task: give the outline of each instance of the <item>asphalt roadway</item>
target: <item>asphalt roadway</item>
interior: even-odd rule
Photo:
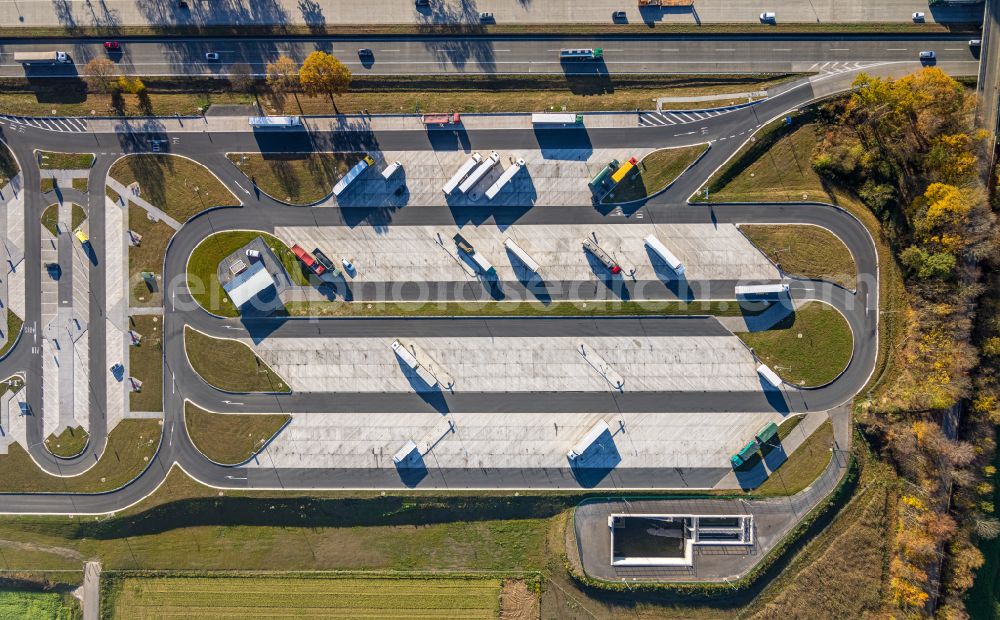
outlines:
[[[814,204],[750,205],[685,205],[685,199],[741,146],[737,140],[721,141],[742,126],[757,126],[820,95],[811,81],[751,107],[704,120],[697,141],[714,140],[711,151],[669,190],[646,203],[623,209],[628,216],[642,213],[645,222],[798,223],[824,225],[846,242],[859,267],[859,287],[856,294],[825,283],[795,280],[792,294],[795,299],[824,299],[843,312],[855,334],[853,358],[842,376],[824,388],[747,393],[534,393],[529,395],[491,394],[240,394],[238,404],[226,403],[234,397],[209,388],[189,367],[183,348],[183,328],[187,323],[211,334],[231,336],[335,335],[354,328],[405,336],[456,330],[535,333],[559,329],[572,334],[635,333],[651,329],[669,333],[716,333],[720,328],[713,318],[585,319],[373,319],[352,323],[338,319],[225,321],[193,306],[182,277],[189,251],[209,233],[249,225],[268,231],[279,225],[424,225],[430,221],[489,224],[511,221],[553,225],[591,221],[629,225],[634,219],[615,217],[589,206],[522,209],[517,211],[408,206],[389,214],[361,207],[311,209],[281,205],[263,196],[259,200],[243,188],[246,178],[223,157],[225,152],[257,149],[261,143],[252,133],[167,132],[159,122],[143,122],[113,133],[63,133],[22,126],[5,126],[4,137],[24,168],[29,221],[39,217],[44,204],[37,194],[38,171],[28,164],[35,149],[100,153],[89,180],[97,193],[116,154],[149,151],[149,136],[166,137],[165,151],[185,155],[211,167],[244,203],[243,207],[212,210],[189,221],[172,239],[164,265],[164,433],[159,449],[145,471],[121,489],[101,494],[7,494],[0,496],[0,513],[106,513],[123,509],[155,490],[175,463],[200,482],[221,488],[262,489],[375,488],[651,488],[708,488],[728,473],[728,468],[645,470],[623,468],[593,475],[568,469],[429,469],[422,479],[409,480],[391,469],[281,469],[226,467],[211,463],[192,446],[183,425],[183,399],[218,412],[265,411],[369,412],[411,410],[581,411],[681,410],[723,415],[725,411],[821,411],[848,401],[862,388],[874,367],[877,349],[877,259],[874,244],[863,225],[839,208]],[[433,140],[426,132],[393,131],[310,135],[308,143],[352,151],[360,141],[385,149],[427,149]],[[38,441],[28,451],[45,470],[61,475],[75,475],[89,468],[104,451],[103,406],[91,408],[92,441],[84,454],[73,460],[54,459]],[[681,145],[694,139],[666,126],[590,132],[587,138],[595,148],[629,144]],[[470,131],[449,148],[495,148],[500,143],[536,148],[541,137],[534,130]],[[25,260],[28,278],[28,317],[39,317],[40,242],[37,227],[27,226]],[[40,377],[41,360],[29,352],[31,338],[24,337],[0,365],[0,375],[27,370],[30,385]],[[104,260],[103,227],[94,221],[91,236],[99,272]],[[298,150],[299,144],[271,134],[264,142],[272,150]],[[101,314],[103,282],[98,290],[92,273],[92,325]],[[28,390],[29,405],[38,410],[38,387]],[[41,418],[31,419],[33,437],[40,437]],[[92,363],[92,380],[107,370]],[[837,78],[845,88],[853,77],[847,73]]]
[[[66,39],[33,41],[9,40],[0,42],[0,77],[74,77],[84,72],[84,67],[91,58],[108,57],[129,74],[147,76],[227,76],[235,64],[246,63],[255,74],[264,74],[265,64],[284,54],[299,62],[316,49],[332,53],[343,61],[357,78],[369,75],[488,74],[556,74],[579,75],[705,73],[782,73],[814,71],[839,64],[914,61],[922,50],[935,50],[941,62],[978,62],[979,48],[969,46],[969,35],[950,35],[783,36],[754,34],[741,36],[692,36],[577,38],[542,37],[372,38],[343,39],[319,38],[178,38],[122,40],[119,52],[106,52],[100,39]],[[68,51],[73,63],[50,65],[23,65],[12,58],[17,51],[44,51],[57,50]],[[568,48],[603,48],[603,61],[559,61],[559,51]],[[359,56],[358,49],[371,49],[372,56]],[[206,53],[219,53],[219,60],[206,60]]]

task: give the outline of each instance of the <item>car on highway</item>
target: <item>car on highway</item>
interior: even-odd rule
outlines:
[[[772,24],[776,23],[776,13],[772,11],[766,11],[761,13],[759,18],[762,23],[768,23]]]
[[[112,51],[117,51],[121,48],[119,42],[115,41],[105,41],[103,44],[105,50]]]
[[[373,49],[368,48],[360,48],[356,51],[360,59],[369,59],[374,57]]]
[[[923,23],[925,20],[925,12],[914,12],[912,15],[913,22],[918,23]]]
[[[935,61],[936,57],[935,51],[924,50],[919,53],[919,59],[921,63],[931,63]]]
[[[205,59],[209,61],[218,61],[220,58],[220,54],[217,52],[209,52],[205,54]]]

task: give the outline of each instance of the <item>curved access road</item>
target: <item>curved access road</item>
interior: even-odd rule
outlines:
[[[183,427],[183,398],[188,398],[204,408],[225,413],[263,412],[440,410],[441,403],[423,399],[416,394],[240,394],[239,404],[225,403],[233,398],[209,388],[190,368],[183,350],[183,326],[188,323],[207,333],[234,337],[265,329],[271,338],[308,334],[332,336],[360,330],[401,336],[460,331],[465,333],[524,334],[560,331],[580,336],[629,333],[706,334],[725,332],[713,318],[413,319],[226,321],[195,307],[182,281],[187,257],[198,242],[212,232],[249,226],[269,231],[278,225],[365,225],[365,209],[289,207],[242,191],[243,176],[223,158],[226,151],[240,151],[257,142],[251,134],[168,130],[166,121],[155,121],[157,136],[166,136],[165,148],[209,165],[245,204],[241,207],[213,210],[190,220],[173,238],[164,264],[164,433],[160,448],[147,469],[127,486],[104,494],[5,494],[0,513],[105,513],[123,509],[155,490],[175,462],[202,483],[227,488],[403,488],[397,472],[384,469],[273,469],[218,466],[195,450]],[[811,204],[697,206],[684,204],[685,192],[699,185],[740,147],[741,140],[727,139],[738,127],[758,128],[763,122],[849,84],[852,75],[807,81],[755,106],[704,120],[697,142],[713,141],[713,149],[668,192],[630,210],[653,222],[816,224],[830,229],[846,243],[858,264],[860,285],[856,293],[822,282],[795,281],[791,290],[794,299],[825,299],[843,313],[854,332],[854,356],[847,370],[835,382],[814,391],[788,388],[781,392],[617,393],[448,394],[443,400],[450,411],[650,411],[822,411],[848,401],[862,388],[874,367],[877,349],[877,257],[868,230],[846,212],[831,206]],[[62,133],[23,127],[4,136],[20,158],[33,148],[98,152],[99,162],[91,176],[91,186],[99,193],[109,163],[120,153],[148,151],[148,133],[141,131]],[[432,470],[417,488],[581,488],[569,469],[509,469]],[[664,470],[618,469],[595,485],[620,488],[709,487],[729,471],[725,467]],[[588,206],[574,207],[542,207],[512,214],[500,208],[476,221],[556,225],[566,222],[597,222],[631,226],[638,218],[613,218]],[[356,150],[360,142],[384,149],[427,149],[428,132],[371,131],[308,135],[317,151],[335,145]],[[588,132],[593,147],[645,144],[676,146],[692,140],[690,136],[673,136],[673,128],[640,128]],[[538,146],[539,135],[534,130],[469,131],[467,148],[511,148],[511,144]],[[409,206],[394,213],[391,226],[455,222],[463,211],[436,207]],[[46,470],[70,474],[84,470],[102,453],[105,437],[99,437],[77,461],[55,465],[38,445],[31,453]],[[19,345],[12,355],[0,362],[1,372],[28,369],[37,377],[38,362]],[[268,137],[270,150],[297,150],[297,142]],[[37,240],[26,241],[26,264],[38,263]],[[101,407],[91,410],[92,429],[100,432]],[[100,235],[93,235],[99,266],[104,259]],[[38,201],[34,201],[28,217],[37,217]],[[29,404],[35,405],[38,394],[29,391]],[[28,293],[33,300],[38,286],[31,284]]]

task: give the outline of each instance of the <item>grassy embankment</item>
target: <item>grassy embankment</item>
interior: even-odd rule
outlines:
[[[363,153],[303,153],[283,154],[231,153],[226,156],[262,191],[277,200],[296,205],[312,204],[331,194],[335,184],[349,169],[363,157]]]
[[[187,431],[195,447],[207,457],[215,462],[227,465],[239,464],[252,457],[292,418],[289,414],[273,415],[269,414],[255,415],[221,414],[206,411],[191,403],[185,403],[185,422]]]
[[[18,174],[20,170],[16,160],[10,150],[2,143],[0,143],[0,189],[7,185],[12,178]]]
[[[162,336],[162,317],[155,315],[134,315],[129,317],[129,328],[141,335],[140,345],[129,347],[129,373],[142,382],[142,392],[130,392],[130,410],[145,412],[162,412],[162,367],[163,359]]]
[[[58,236],[58,218],[59,204],[52,204],[43,211],[41,218],[42,225],[54,236]],[[86,219],[86,211],[80,206],[74,203],[71,206],[71,232],[79,228]]]
[[[141,154],[127,156],[115,162],[108,175],[126,186],[138,180],[140,187],[140,197],[178,221],[182,223],[203,210],[218,206],[234,206],[239,204],[237,198],[204,166],[184,157],[168,155]]]
[[[827,202],[842,207],[864,224],[875,241],[879,262],[879,300],[882,311],[879,323],[879,354],[875,372],[863,395],[879,385],[882,376],[893,373],[897,361],[891,353],[896,347],[901,337],[907,298],[900,268],[884,235],[878,218],[852,194],[822,180],[812,168],[811,161],[820,137],[820,129],[811,111],[793,114],[793,124],[789,126],[780,118],[756,133],[756,141],[745,144],[727,166],[721,169],[707,182],[712,202],[743,201],[778,202],[804,200]],[[704,201],[704,193],[701,189],[693,200]]]
[[[826,468],[832,457],[831,449],[834,443],[834,436],[832,424],[828,419],[794,451],[785,462],[772,472],[766,481],[754,490],[756,496],[785,496],[795,494],[810,485]],[[792,427],[798,424],[794,422]]]
[[[90,153],[70,153],[43,151],[36,151],[39,168],[45,170],[53,169],[58,170],[80,170],[89,169],[93,164],[95,160],[94,154]]]
[[[796,76],[766,75],[670,76],[554,76],[516,75],[500,77],[484,76],[384,76],[369,79],[359,75],[352,82],[350,92],[336,97],[336,111],[347,114],[372,113],[409,113],[442,111],[479,112],[525,112],[551,110],[590,111],[652,109],[656,97],[720,96],[708,105],[721,106],[746,102],[744,98],[729,95],[750,91],[764,90]],[[145,96],[88,94],[83,81],[33,79],[0,81],[0,112],[36,116],[78,116],[101,115],[133,115],[150,116],[196,115],[213,105],[246,105],[259,103],[268,114],[329,114],[334,111],[328,97],[299,94],[276,96],[261,82],[255,94],[236,92],[227,81],[202,79],[176,80],[151,78],[144,81],[148,89]],[[673,108],[705,107],[703,102],[669,104]]]
[[[112,619],[168,617],[252,617],[260,615],[262,610],[280,610],[284,616],[403,619],[408,618],[462,618],[471,620],[497,618],[500,611],[502,581],[498,579],[433,579],[360,578],[356,577],[331,578],[316,575],[310,576],[172,577],[127,577],[116,580],[104,591],[109,594],[107,603]]]
[[[762,360],[786,381],[799,386],[812,387],[823,385],[835,379],[846,367],[852,356],[853,336],[845,318],[834,308],[821,302],[808,302],[770,329],[756,332],[742,332],[737,334]]]
[[[7,340],[0,349],[0,358],[4,357],[11,349],[19,336],[24,321],[16,314],[12,310],[8,308],[7,313]]]
[[[743,225],[739,228],[755,245],[788,275],[830,281],[852,290],[857,287],[857,268],[853,257],[846,245],[836,236],[824,228],[808,225]]]
[[[211,235],[201,242],[192,252],[187,265],[188,285],[194,299],[207,310],[221,316],[234,317],[238,314],[219,282],[217,270],[222,260],[257,237],[262,237],[268,246],[277,257],[296,285],[307,286],[309,282],[302,265],[287,246],[275,237],[266,233],[251,231],[228,231]]]
[[[604,204],[623,203],[642,199],[654,195],[668,186],[689,166],[697,160],[707,150],[708,146],[702,145],[657,150],[650,153],[643,158],[636,167],[639,172],[633,172],[602,200]]]
[[[248,345],[236,340],[215,338],[186,326],[184,331],[186,353],[193,369],[210,385],[218,389],[231,392],[290,392],[288,385],[257,356]]]
[[[53,434],[46,438],[45,443],[46,449],[52,454],[58,457],[69,458],[76,456],[82,452],[87,446],[89,439],[89,434],[81,427],[78,426],[74,428],[67,427],[58,435]]]

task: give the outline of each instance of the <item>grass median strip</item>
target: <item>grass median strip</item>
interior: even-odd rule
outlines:
[[[46,438],[45,443],[46,449],[52,454],[58,457],[69,458],[76,456],[82,452],[86,447],[89,440],[89,434],[82,427],[78,426],[74,428],[67,427],[58,435],[53,434]]]
[[[98,462],[90,469],[78,476],[64,478],[47,475],[37,467],[27,452],[18,444],[11,444],[8,455],[0,455],[0,469],[5,473],[0,478],[0,492],[20,493],[31,492],[70,492],[91,493],[107,491],[121,487],[143,471],[159,445],[161,430],[160,421],[147,419],[127,419],[120,422],[109,435],[106,449]]]
[[[332,578],[328,577],[248,576],[235,577],[126,577],[113,584],[110,595],[111,618],[138,619],[169,617],[252,617],[267,609],[281,610],[284,615],[300,617],[339,617],[401,619],[408,618],[441,618],[488,619],[498,617],[502,581],[498,579],[431,578],[425,579],[387,578]]]
[[[302,205],[314,203],[331,194],[336,182],[356,163],[363,157],[363,153],[355,152],[340,153],[294,153],[290,154],[232,153],[226,155],[260,190],[274,198],[291,204]]]
[[[807,387],[824,385],[837,377],[851,359],[853,344],[852,332],[845,318],[834,308],[824,303],[808,302],[769,330],[737,334],[762,360],[785,380],[795,385]]]
[[[692,146],[658,150],[650,153],[641,160],[636,168],[637,172],[632,173],[618,184],[602,201],[606,204],[628,202],[652,196],[674,181],[685,169],[693,163],[707,150],[708,146],[703,144]]]
[[[257,356],[249,346],[237,340],[215,338],[186,326],[185,331],[185,349],[193,369],[210,385],[218,389],[231,392],[290,392],[289,386]]]
[[[300,263],[285,243],[270,234],[254,231],[228,231],[211,235],[201,242],[192,252],[187,265],[188,286],[194,299],[204,308],[210,312],[223,316],[232,317],[238,316],[237,310],[233,307],[218,278],[218,267],[222,260],[257,237],[261,237],[279,260],[291,277],[293,283],[300,286],[308,286],[309,282]]]
[[[44,151],[37,151],[39,169],[74,170],[90,169],[96,159],[93,153],[68,153]]]
[[[824,280],[836,283],[854,291],[857,283],[857,269],[853,256],[842,240],[824,228],[808,225],[743,225],[739,228],[756,246],[786,273],[795,276]]]
[[[203,210],[219,206],[234,206],[240,204],[238,200],[207,168],[192,160],[183,157],[171,155],[140,154],[127,156],[115,162],[108,174],[126,187],[135,181],[139,183],[140,197],[180,222],[184,222]]]
[[[234,465],[244,462],[252,457],[291,419],[291,415],[283,414],[243,415],[237,414],[220,414],[206,411],[191,403],[185,403],[185,422],[188,434],[196,448],[211,460],[226,465]]]
[[[129,347],[129,374],[142,382],[142,391],[129,393],[130,410],[145,412],[161,412],[163,400],[162,391],[162,365],[163,359],[162,336],[162,317],[155,315],[134,315],[129,317],[129,328],[139,334],[141,338],[140,345]]]
[[[835,440],[831,421],[827,420],[821,425],[774,471],[770,475],[767,480],[753,491],[754,496],[787,496],[797,493],[814,482],[824,470],[832,457],[831,449]]]

